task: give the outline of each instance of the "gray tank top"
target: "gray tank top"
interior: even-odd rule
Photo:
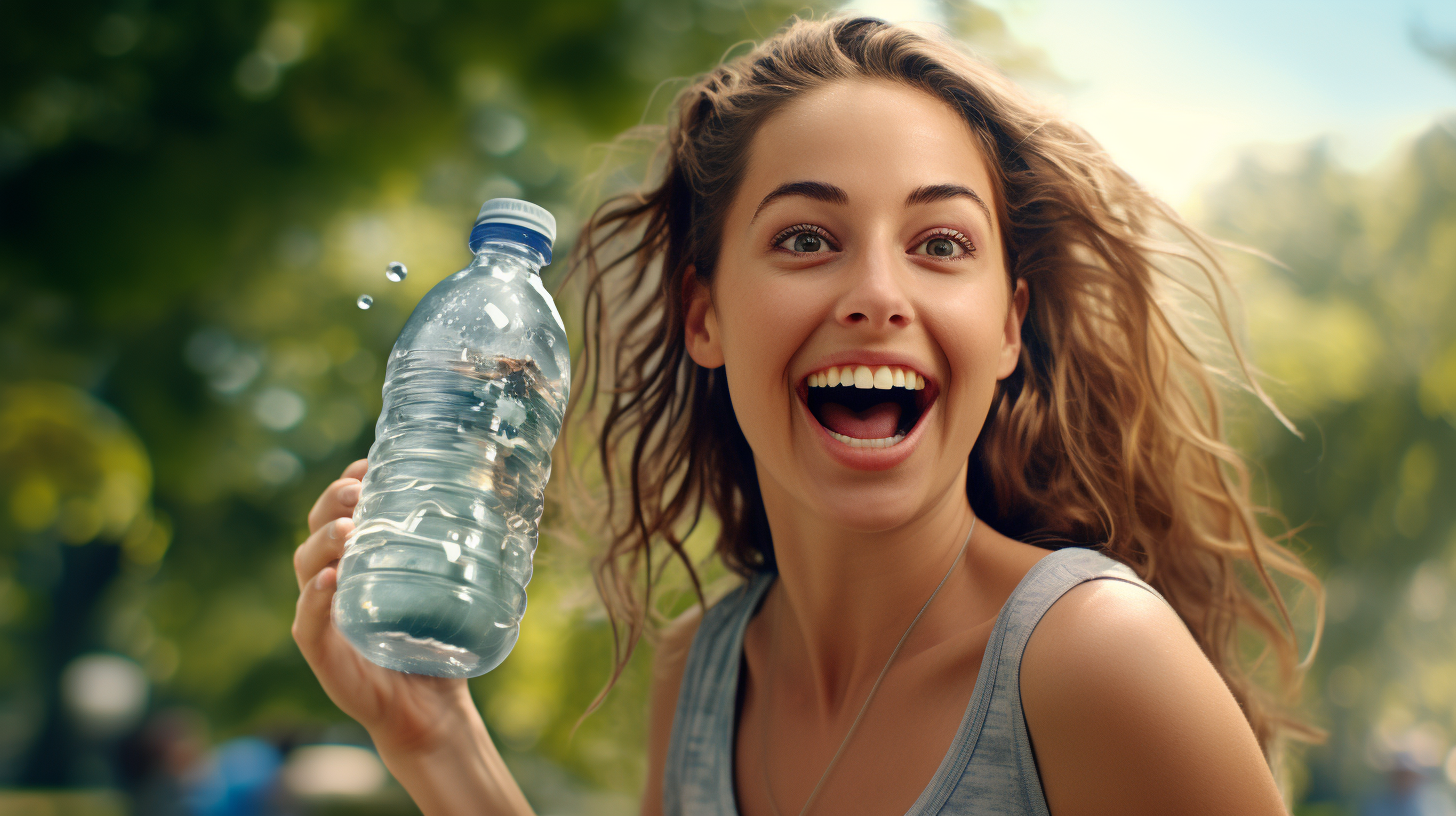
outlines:
[[[1023,713],[1019,687],[1019,668],[1025,647],[1040,618],[1069,588],[1091,579],[1112,578],[1135,584],[1167,601],[1130,568],[1095,550],[1070,546],[1050,553],[1028,571],[1000,611],[987,645],[972,695],[959,727],[937,772],[905,816],[957,816],[980,814],[1049,816]],[[664,773],[664,813],[668,816],[738,816],[734,787],[733,758],[742,645],[746,627],[776,576],[767,572],[754,577],[706,611],[693,640],[681,685]]]

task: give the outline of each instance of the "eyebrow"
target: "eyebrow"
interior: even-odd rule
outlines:
[[[923,186],[912,192],[906,199],[906,206],[911,206],[928,203],[959,197],[966,197],[972,200],[982,211],[989,227],[993,221],[991,212],[985,201],[975,192],[969,188],[958,184],[937,184]]]
[[[756,209],[750,225],[767,205],[778,198],[797,195],[832,204],[845,205],[849,203],[849,196],[843,189],[829,183],[814,181],[795,181],[781,184],[764,197]],[[963,185],[947,183],[923,186],[911,192],[905,202],[907,207],[959,197],[966,197],[973,201],[983,213],[989,227],[994,221],[989,207],[977,193]]]
[[[848,195],[843,189],[828,183],[813,181],[795,181],[781,184],[765,196],[758,206],[750,223],[751,224],[768,204],[779,198],[797,195],[824,202],[840,205],[848,204],[849,200]]]

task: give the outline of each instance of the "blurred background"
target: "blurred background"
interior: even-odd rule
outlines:
[[[556,213],[564,259],[575,229],[601,197],[641,178],[642,160],[604,147],[639,122],[658,123],[683,80],[770,34],[794,12],[822,14],[842,4],[769,0],[545,0],[536,3],[78,0],[64,4],[0,2],[0,600],[0,813],[417,813],[355,726],[323,694],[288,634],[296,593],[290,558],[316,495],[372,443],[386,354],[413,305],[434,284],[469,261],[464,240],[480,202],[495,195],[530,198]],[[1329,587],[1328,625],[1303,694],[1306,715],[1332,737],[1296,756],[1288,778],[1298,814],[1443,813],[1456,779],[1456,107],[1456,11],[1446,2],[941,2],[853,2],[875,16],[941,24],[1094,134],[1131,173],[1214,235],[1269,253],[1279,264],[1232,252],[1227,257],[1245,306],[1240,330],[1301,439],[1246,396],[1230,395],[1231,433],[1254,461],[1259,499],[1303,527],[1295,547]],[[510,659],[471,687],[505,757],[540,813],[634,813],[643,781],[648,648],[642,649],[602,709],[571,730],[609,674],[611,642],[583,554],[543,535],[522,636]],[[556,298],[577,350],[580,301],[570,287]],[[1312,641],[1313,603],[1295,605],[1304,654]],[[543,274],[553,292],[566,269],[558,261]],[[692,537],[700,554],[716,532],[707,524]],[[410,269],[402,283],[384,277],[392,260]]]

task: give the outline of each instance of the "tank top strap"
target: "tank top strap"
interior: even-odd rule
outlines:
[[[1099,551],[1082,547],[1065,547],[1041,559],[1023,577],[1002,608],[988,642],[970,703],[944,762],[907,816],[996,813],[1032,816],[1049,816],[1024,716],[1019,684],[1021,660],[1033,630],[1050,607],[1072,587],[1094,579],[1114,579],[1140,586],[1167,603],[1165,598],[1128,566]]]
[[[906,816],[944,816],[986,813],[1049,816],[1024,718],[1019,687],[1020,662],[1032,631],[1051,605],[1075,585],[1098,578],[1119,579],[1142,587],[1167,602],[1155,589],[1141,580],[1131,568],[1094,549],[1070,547],[1051,552],[1029,569],[1001,609],[990,636],[971,698],[956,734],[938,770]],[[684,670],[664,771],[663,803],[665,816],[738,816],[733,781],[734,734],[740,681],[743,633],[777,575],[766,573],[750,579],[707,610],[694,637]]]
[[[742,645],[746,627],[777,575],[766,572],[753,577],[706,610],[694,636],[684,670],[664,770],[663,812],[667,816],[737,816],[733,776],[733,742],[741,665]]]

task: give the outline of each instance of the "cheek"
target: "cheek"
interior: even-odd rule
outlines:
[[[1004,318],[996,309],[972,306],[956,311],[953,318],[945,321],[939,335],[954,382],[951,389],[978,403],[989,400],[996,386],[1002,357]]]
[[[1000,351],[1006,316],[1004,295],[992,288],[978,286],[967,292],[948,295],[937,304],[931,305],[935,319],[932,330],[945,340],[947,354],[954,348],[969,361],[985,359],[996,356]]]
[[[788,382],[790,363],[795,352],[805,342],[801,332],[802,314],[795,323],[795,313],[782,307],[774,308],[756,304],[737,304],[723,333],[723,349],[731,398],[735,412],[743,422],[745,435],[752,438],[754,429],[780,413],[786,396],[793,396],[793,384]],[[759,422],[747,422],[750,417]]]
[[[785,380],[792,357],[807,341],[816,322],[816,306],[803,295],[782,289],[774,291],[767,287],[760,287],[749,297],[734,304],[730,341],[739,365],[751,372],[741,380],[757,382],[759,388],[771,388]]]

